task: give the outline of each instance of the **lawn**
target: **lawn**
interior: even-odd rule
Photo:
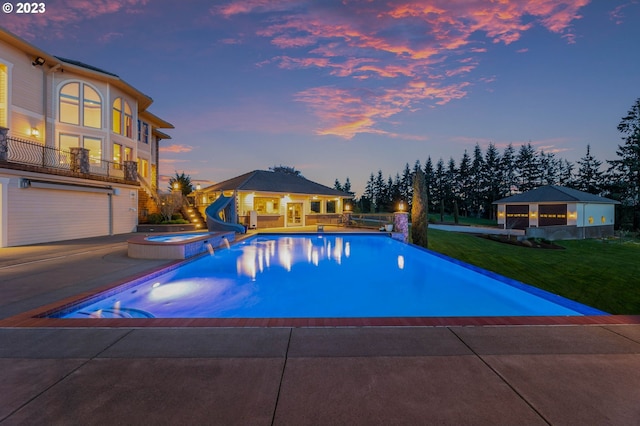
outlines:
[[[613,314],[640,314],[640,240],[628,241],[622,244],[616,241],[604,242],[600,240],[555,241],[565,250],[550,250],[519,247],[488,240],[471,235],[429,229],[429,249],[483,268]]]

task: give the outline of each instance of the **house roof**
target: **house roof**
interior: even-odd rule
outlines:
[[[222,191],[235,190],[286,193],[304,194],[323,195],[335,197],[352,198],[351,194],[328,187],[299,176],[291,174],[278,172],[259,170],[255,170],[250,172],[219,183],[215,184],[203,189],[205,191]]]
[[[618,201],[613,200],[585,192],[565,187],[553,185],[539,187],[526,192],[501,199],[492,203],[495,204],[531,203],[562,202],[574,202],[589,203],[612,204],[619,204]]]

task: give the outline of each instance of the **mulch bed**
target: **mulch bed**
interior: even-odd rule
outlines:
[[[545,249],[564,249],[564,247],[555,244],[549,241],[539,239],[525,240],[518,240],[516,236],[498,235],[489,235],[486,234],[482,235],[478,235],[478,237],[502,243],[528,248]]]

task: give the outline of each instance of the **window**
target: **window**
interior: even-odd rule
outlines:
[[[91,87],[85,84],[83,87],[83,124],[85,127],[98,128],[102,128],[102,103],[99,94]]]
[[[89,160],[91,164],[100,164],[102,159],[102,140],[98,138],[88,137],[83,137],[83,147],[89,151]]]
[[[142,141],[143,143],[148,144],[149,142],[149,126],[147,123],[143,123],[142,130]]]
[[[76,135],[60,134],[59,139],[59,150],[66,152],[70,152],[70,148],[75,147],[80,147],[80,141],[79,136]]]
[[[279,198],[261,197],[254,197],[254,210],[261,214],[279,214]]]
[[[97,128],[102,128],[102,102],[100,96],[97,91],[87,84],[83,84],[76,82],[66,84],[60,89],[59,100],[59,120],[64,123],[77,125],[81,124],[86,127]]]
[[[0,127],[8,127],[8,70],[6,65],[0,64]]]
[[[129,104],[121,98],[116,98],[113,104],[112,111],[112,130],[114,133],[123,135],[129,138],[133,137],[132,136],[133,117],[131,108]]]
[[[60,122],[71,124],[79,125],[80,121],[79,120],[80,110],[79,106],[80,92],[80,83],[68,83],[61,88],[59,100]]]
[[[124,150],[124,161],[132,161],[133,159],[132,148],[128,147],[125,147]]]
[[[148,160],[140,158],[138,158],[138,174],[144,178],[148,178],[149,175]]]
[[[312,213],[320,213],[321,211],[321,202],[319,201],[311,201],[310,204],[310,208]]]
[[[115,163],[122,164],[122,145],[118,144],[114,144],[113,147],[113,160]]]
[[[336,213],[336,201],[332,200],[333,201],[327,201],[326,204],[326,212],[329,213]]]
[[[80,135],[60,134],[59,139],[59,149],[64,152],[69,153],[73,147],[83,147],[89,151],[89,159],[91,164],[99,164],[102,159],[102,139],[91,137],[83,137],[81,146],[80,141]]]
[[[112,115],[112,130],[114,133],[121,134],[122,124],[122,98],[118,98],[113,102]]]

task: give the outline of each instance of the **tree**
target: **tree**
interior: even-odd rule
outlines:
[[[428,245],[428,237],[427,233],[428,229],[428,202],[426,188],[424,179],[424,175],[421,169],[419,167],[414,175],[413,188],[413,197],[411,209],[411,230],[412,242],[415,244],[426,248]]]
[[[339,191],[343,191],[343,187],[338,179],[336,177],[334,184],[334,189],[338,190]]]
[[[598,195],[601,194],[603,185],[603,171],[601,170],[602,162],[595,159],[590,152],[590,145],[587,145],[587,150],[586,155],[577,161],[579,167],[576,178],[575,184],[575,188],[579,190]]]
[[[619,132],[623,134],[624,145],[619,145],[616,153],[620,159],[608,161],[611,166],[609,170],[611,176],[611,180],[619,182],[619,188],[621,189],[620,200],[624,206],[631,210],[632,214],[633,229],[640,229],[640,115],[640,98],[638,98],[625,117],[622,118],[617,128]]]
[[[490,212],[489,219],[496,220],[496,209],[492,203],[501,198],[507,193],[504,188],[503,184],[504,180],[504,172],[501,166],[501,160],[500,155],[496,147],[493,143],[490,143],[487,149],[485,156],[484,168],[483,172],[486,185],[486,189],[484,198],[484,206],[485,212]]]
[[[270,170],[277,173],[283,173],[293,175],[300,177],[304,177],[301,173],[301,171],[295,169],[295,168],[296,167],[279,165],[280,166],[277,166],[269,167],[269,171]]]
[[[191,179],[189,175],[187,175],[183,172],[179,175],[176,171],[174,176],[169,179],[169,191],[173,191],[175,188],[175,184],[178,184],[178,187],[184,196],[186,196],[193,192],[194,188],[192,184]]]
[[[517,189],[517,176],[515,158],[515,150],[512,144],[509,144],[505,149],[502,156],[501,163],[503,180],[501,192],[506,195],[512,195]]]
[[[539,155],[530,143],[525,144],[527,145],[521,145],[515,161],[518,171],[519,178],[518,191],[525,192],[531,190],[538,186],[541,175],[540,170],[540,162]]]

